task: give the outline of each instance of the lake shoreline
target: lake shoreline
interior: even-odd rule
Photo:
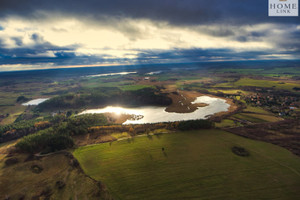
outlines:
[[[117,118],[115,119],[121,118],[126,121],[121,124],[125,124],[123,125],[130,124],[139,124],[152,123],[169,122],[189,120],[206,119],[210,116],[220,112],[227,112],[231,105],[226,103],[226,100],[219,98],[214,97],[210,97],[206,95],[202,95],[197,97],[191,104],[196,106],[200,104],[201,105],[206,104],[207,106],[202,107],[198,107],[192,112],[186,113],[168,112],[166,107],[148,106],[144,106],[135,108],[108,106],[104,108],[96,109],[89,109],[84,111],[78,114],[88,114],[101,113],[111,118]]]

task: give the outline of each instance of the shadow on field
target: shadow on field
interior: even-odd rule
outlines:
[[[165,157],[169,157],[168,156],[166,152],[163,152],[163,154]]]
[[[149,140],[153,140],[153,139],[152,135],[147,135],[147,137]]]
[[[127,141],[129,143],[133,143],[134,142],[134,138],[132,137],[133,138],[128,138]]]

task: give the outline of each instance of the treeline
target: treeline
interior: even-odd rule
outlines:
[[[88,132],[88,128],[93,126],[102,125],[107,125],[108,123],[106,117],[102,114],[84,114],[86,115],[81,115],[74,117],[68,118],[68,120],[64,123],[60,124],[56,132],[63,134],[67,134],[71,136],[85,134]]]
[[[36,133],[37,131],[45,129],[55,124],[57,124],[64,121],[67,117],[63,114],[60,114],[53,117],[52,116],[46,117],[45,116],[43,120],[35,120],[37,119],[29,120],[23,120],[17,121],[17,120],[12,124],[11,124],[0,126],[0,143],[5,142],[23,137],[30,134]]]
[[[157,129],[180,130],[189,130],[204,129],[213,128],[214,126],[213,122],[206,120],[194,120],[175,122],[166,123],[148,124],[126,125],[108,125],[106,119],[103,115],[89,114],[91,115],[82,115],[75,117],[71,117],[66,121],[59,123],[59,124],[38,132],[24,137],[16,144],[16,147],[20,152],[35,153],[39,152],[44,153],[48,153],[53,152],[64,149],[73,147],[74,143],[72,136],[85,134],[90,133],[102,135],[105,134],[109,134],[117,132],[127,132],[133,136],[137,134],[148,133]]]
[[[29,120],[27,121],[22,121],[7,125],[1,126],[0,127],[0,143],[5,142],[12,140],[17,139],[24,136],[31,134],[37,131],[42,129],[47,128],[51,125],[46,122],[45,122],[44,126],[36,126],[35,124],[39,122],[35,120]]]
[[[89,114],[85,115],[82,115],[68,118],[64,121],[57,124],[51,127],[33,134],[23,137],[16,145],[17,149],[22,152],[33,153],[39,152],[43,153],[47,153],[56,151],[68,148],[71,148],[74,144],[72,136],[81,134],[85,134],[88,132],[88,128],[92,126],[102,125],[106,125],[107,121],[105,117],[101,114]],[[40,122],[39,125],[43,125]]]
[[[23,138],[16,144],[16,148],[23,152],[31,153],[40,152],[43,154],[53,152],[64,149],[72,147],[74,144],[72,137],[67,134],[61,134],[57,133],[55,129],[51,128],[44,130],[38,132],[38,133],[26,136]]]
[[[64,122],[67,122],[68,126],[65,130],[70,131],[75,134],[76,134],[82,131],[86,131],[86,128],[82,129],[81,127],[88,127],[96,125],[102,125],[107,124],[107,120],[102,114],[98,114],[82,115],[74,117],[68,117],[68,113],[66,114],[59,114],[53,117],[45,117],[43,121],[38,120],[34,120],[22,121],[7,125],[0,126],[0,143],[5,142],[23,137],[37,132],[48,128],[52,126],[55,126]]]
[[[173,129],[172,124],[166,123],[157,123],[155,124],[145,124],[125,125],[119,125],[99,126],[95,126],[91,127],[88,129],[88,133],[98,134],[101,135],[106,134],[127,132],[133,136],[137,134],[141,134],[146,133],[159,129]]]
[[[208,120],[204,120],[200,119],[199,120],[195,120],[181,121],[178,123],[176,128],[180,130],[190,130],[205,129],[209,129],[214,127],[214,123]]]
[[[30,99],[24,96],[19,96],[18,98],[17,96],[16,102],[18,103],[22,103],[30,100]]]
[[[164,106],[172,104],[172,99],[167,96],[167,94],[160,93],[159,89],[151,88],[144,88],[139,90],[133,91],[123,91],[118,88],[108,87],[110,88],[105,88],[87,89],[80,91],[77,93],[71,93],[64,95],[58,96],[50,99],[40,104],[35,109],[39,111],[44,111],[72,109],[76,109],[85,107],[100,106],[110,105],[114,104],[131,105],[135,106],[146,105],[151,105]]]
[[[174,122],[157,123],[153,124],[142,124],[124,125],[120,125],[98,126],[94,126],[89,128],[88,131],[89,133],[104,134],[108,134],[118,132],[127,132],[132,135],[146,133],[158,129],[179,130],[183,130],[181,131],[188,130],[207,129],[214,128],[214,123],[208,120],[199,119],[201,120],[199,120],[193,120]]]

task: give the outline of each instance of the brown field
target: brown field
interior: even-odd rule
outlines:
[[[224,130],[226,130],[237,135],[253,139],[267,142],[278,145],[287,149],[300,157],[300,121],[296,119],[291,119],[289,120],[284,120],[276,122],[262,123],[250,125],[242,127],[228,128]]]
[[[76,159],[68,152],[53,154],[48,156],[40,157],[31,156],[24,154],[15,154],[11,155],[4,154],[0,154],[0,168],[1,166],[0,175],[0,199],[65,199],[111,199],[103,185],[85,175],[82,171]],[[5,164],[5,161],[10,160],[16,160],[16,163],[10,164]]]

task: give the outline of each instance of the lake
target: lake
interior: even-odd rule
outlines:
[[[101,74],[89,75],[85,77],[99,77],[110,76],[119,75],[123,75],[134,74],[138,72],[117,72],[119,73],[115,73]]]
[[[149,106],[145,106],[133,108],[120,107],[114,106],[108,106],[104,108],[94,109],[89,109],[82,112],[80,114],[108,113],[122,114],[126,114],[133,115],[135,119],[129,119],[122,124],[140,124],[149,123],[170,122],[186,120],[206,119],[210,115],[220,112],[224,111],[228,111],[230,105],[226,103],[226,100],[207,96],[201,96],[197,97],[193,104],[198,103],[205,103],[209,106],[202,107],[198,107],[194,112],[188,113],[183,113],[167,112],[165,111],[166,107]]]
[[[22,104],[23,106],[36,105],[37,105],[49,99],[50,98],[39,98],[37,99],[31,100],[27,102]]]

